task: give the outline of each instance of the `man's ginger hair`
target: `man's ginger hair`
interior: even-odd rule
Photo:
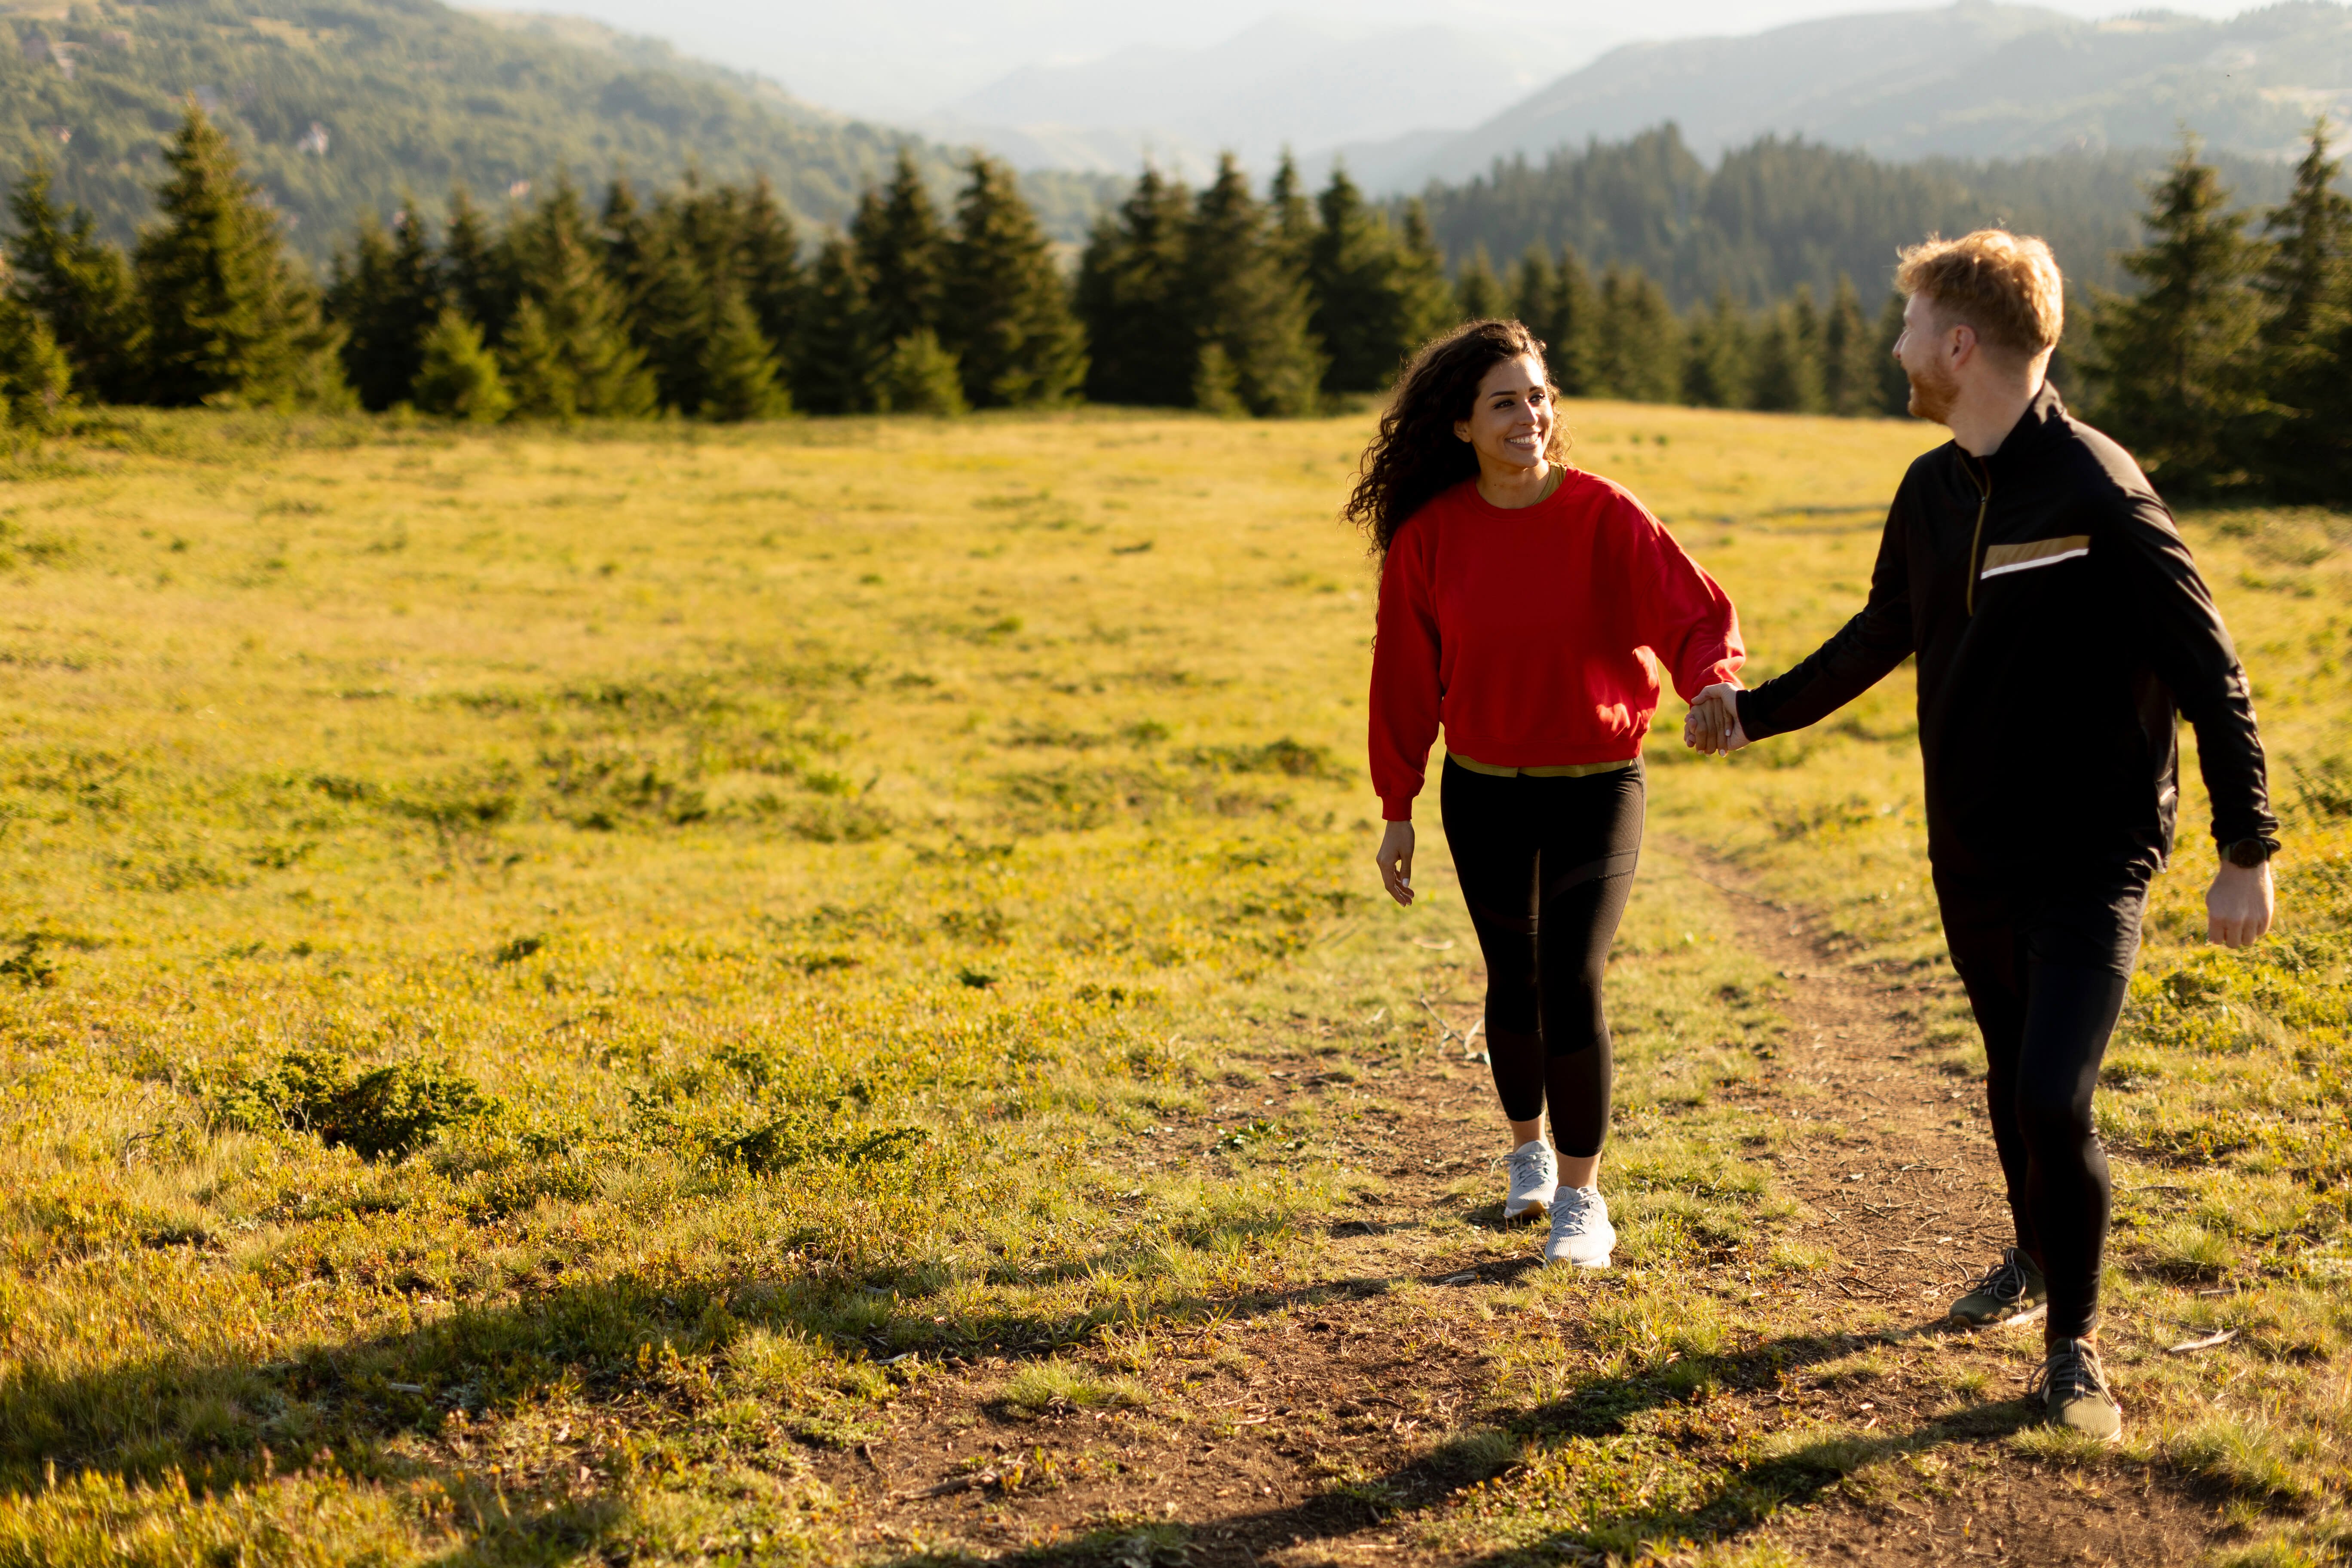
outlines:
[[[2056,347],[2064,322],[2061,273],[2050,247],[2042,239],[1988,227],[1951,240],[1935,237],[1900,252],[1895,284],[1905,295],[1927,295],[1944,323],[1969,325],[1989,345],[2028,361]]]

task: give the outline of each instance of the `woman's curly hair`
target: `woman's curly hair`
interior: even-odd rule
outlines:
[[[1543,363],[1546,346],[1517,320],[1485,320],[1467,323],[1424,344],[1401,374],[1377,433],[1360,463],[1358,482],[1341,515],[1366,532],[1376,557],[1384,557],[1397,531],[1414,512],[1442,491],[1479,472],[1475,450],[1454,434],[1454,426],[1470,415],[1482,379],[1496,364],[1528,354]],[[1545,455],[1550,462],[1564,464],[1570,444],[1565,427],[1556,416]]]

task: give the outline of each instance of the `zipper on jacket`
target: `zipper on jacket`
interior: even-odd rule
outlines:
[[[1969,574],[1966,591],[1966,613],[1972,617],[1974,592],[1979,575],[1982,533],[1991,490],[1989,469],[1979,479],[1978,465],[1963,452],[1964,466],[1980,491],[1980,501],[1971,542],[1969,559]]]

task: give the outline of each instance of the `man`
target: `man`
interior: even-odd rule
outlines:
[[[1795,668],[1751,690],[1709,686],[1693,708],[1685,737],[1698,750],[1721,752],[1820,721],[1915,655],[1930,856],[1948,948],[1986,1042],[1990,1109],[2017,1239],[1952,1312],[1971,1325],[2045,1313],[2046,1358],[2033,1386],[2053,1423],[2112,1441],[2123,1425],[2096,1351],[2097,1291],[2112,1191],[2091,1108],[2101,1059],[2125,996],[2150,879],[2170,852],[2177,806],[2176,709],[2194,725],[2221,860],[2207,899],[2210,939],[2235,947],[2259,939],[2271,925],[2276,823],[2268,807],[2264,761],[2242,666],[2169,514],[2129,454],[2069,415],[2044,376],[2063,325],[2060,272],[2042,241],[1990,229],[1905,251],[1896,279],[1908,301],[1895,353],[1910,382],[1910,413],[1948,426],[1955,439],[1913,462],[1892,504],[1865,607]]]

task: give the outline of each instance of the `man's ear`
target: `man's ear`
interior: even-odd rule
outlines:
[[[1952,335],[1952,356],[1955,366],[1965,364],[1977,356],[1981,347],[1979,338],[1974,328],[1964,322],[1953,324],[1949,330]]]

